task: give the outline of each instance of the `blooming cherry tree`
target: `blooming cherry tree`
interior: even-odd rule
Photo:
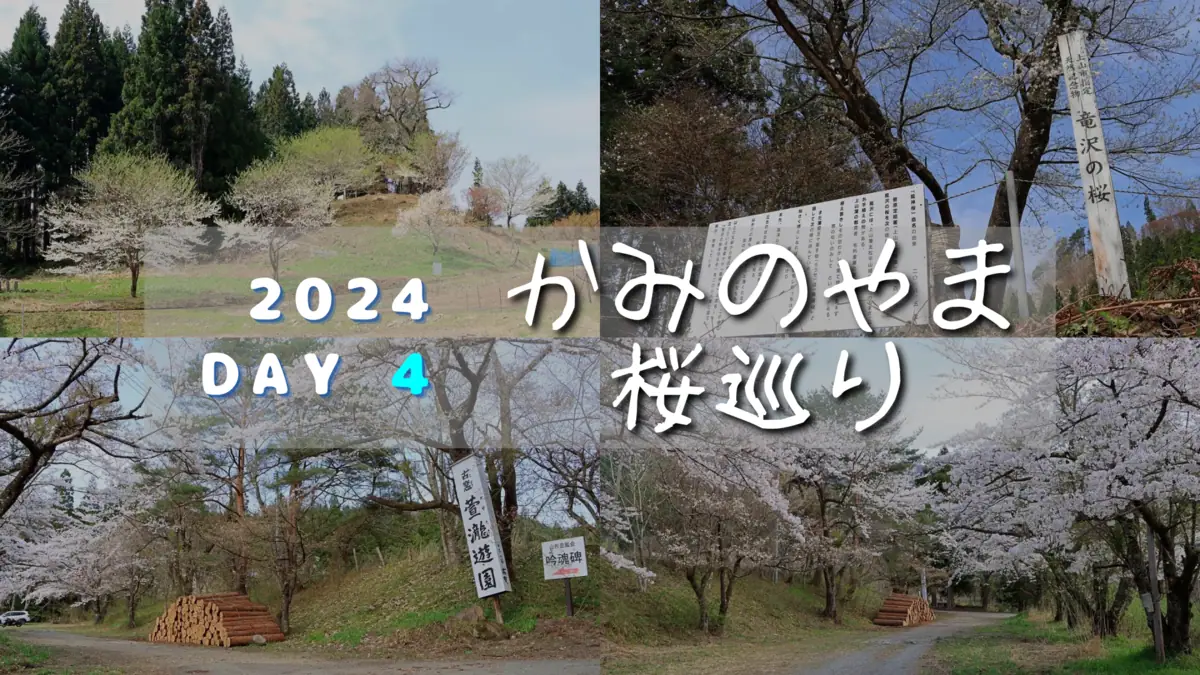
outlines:
[[[804,541],[801,553],[820,569],[825,589],[824,616],[837,621],[841,617],[839,604],[853,570],[865,567],[889,545],[896,523],[911,519],[928,503],[927,491],[916,484],[912,466],[914,457],[908,446],[912,439],[901,435],[899,421],[892,421],[867,434],[855,431],[847,420],[859,414],[851,408],[837,407],[838,414],[813,421],[783,445],[766,450],[771,456],[767,460],[781,468],[783,489],[795,513],[809,523],[809,534]],[[823,392],[809,398],[809,406],[818,411],[846,405]],[[879,396],[865,396],[858,399],[865,410],[878,404]]]
[[[695,595],[699,612],[699,629],[721,632],[730,612],[736,581],[769,559],[772,522],[769,510],[750,489],[733,484],[702,480],[684,472],[666,471],[661,476],[660,488],[665,494],[665,508],[661,511],[656,532],[670,561],[683,571]],[[715,576],[719,596],[718,615],[714,626],[709,614],[708,589]]]
[[[47,261],[63,264],[50,269],[56,273],[73,274],[128,270],[131,279],[130,296],[136,298],[138,280],[144,265],[163,267],[193,260],[198,256],[206,220],[217,214],[217,206],[196,192],[193,180],[160,157],[148,158],[130,154],[101,154],[94,158],[90,167],[75,176],[81,185],[77,198],[53,201],[43,213],[52,242],[46,253]]]
[[[1188,650],[1192,599],[1200,569],[1200,552],[1194,520],[1179,515],[1194,511],[1200,503],[1200,443],[1194,430],[1200,393],[1200,355],[1186,342],[1142,339],[1061,341],[1008,353],[1008,363],[988,364],[987,373],[1026,369],[1024,393],[1014,390],[1012,381],[991,381],[995,392],[1012,400],[1013,406],[998,423],[975,430],[961,439],[946,457],[949,470],[937,508],[962,560],[975,565],[1028,567],[1043,565],[1076,571],[1096,568],[1095,560],[1118,561],[1139,594],[1148,592],[1155,576],[1166,584],[1166,610],[1163,621],[1166,650],[1176,653]],[[1162,567],[1151,576],[1144,548],[1148,529]],[[1109,632],[1112,616],[1093,616],[1102,634]],[[1094,602],[1093,611],[1109,614],[1108,602]]]
[[[157,557],[151,545],[155,529],[160,525],[148,510],[159,493],[150,486],[128,482],[122,477],[130,475],[123,463],[101,460],[97,465],[105,483],[101,488],[94,479],[80,496],[67,491],[68,504],[41,504],[45,511],[59,514],[54,527],[25,533],[24,544],[5,559],[6,568],[12,572],[6,575],[3,590],[24,596],[26,601],[72,599],[75,605],[91,607],[97,623],[103,620],[113,598],[118,595],[126,596],[131,628],[140,595],[152,584]]]
[[[129,383],[122,375],[122,364],[128,365],[137,352],[120,339],[74,339],[9,340],[0,343],[0,418],[0,440],[6,451],[0,457],[0,520],[17,505],[22,496],[59,457],[83,450],[101,454],[128,454],[138,447],[137,421],[147,417],[142,411],[143,400],[123,401],[120,394]]]
[[[402,208],[398,212],[396,225],[393,229],[393,236],[400,237],[412,234],[428,241],[431,247],[434,260],[439,260],[438,255],[445,243],[450,240],[455,232],[454,228],[463,225],[463,215],[457,212],[453,195],[449,190],[439,189],[421,194],[417,206],[410,208]]]
[[[553,200],[553,193],[538,189],[545,182],[537,165],[527,156],[521,155],[514,158],[503,158],[488,164],[484,177],[484,186],[491,190],[498,196],[505,221],[505,227],[511,227],[513,218],[523,215],[528,217]]]
[[[232,250],[266,251],[272,271],[272,278],[278,281],[282,257],[299,239],[312,230],[329,225],[332,221],[333,185],[315,178],[300,163],[275,159],[256,162],[236,178],[228,198],[230,204],[244,213],[244,219],[237,222],[222,222],[222,228],[226,236],[223,247]]]

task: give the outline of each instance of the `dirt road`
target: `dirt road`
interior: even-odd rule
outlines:
[[[865,673],[876,675],[918,675],[921,657],[938,640],[963,631],[997,623],[1014,615],[1009,614],[970,612],[952,612],[938,610],[935,623],[916,627],[896,629],[885,637],[873,639],[862,648],[846,654],[824,664],[804,667],[793,672],[797,675],[859,675]]]
[[[324,660],[319,658],[242,648],[232,650],[160,644],[101,638],[31,627],[12,633],[16,639],[50,648],[56,665],[120,668],[136,675],[322,675],[330,673],[351,675],[600,675],[599,661],[490,661],[418,662],[406,661]]]

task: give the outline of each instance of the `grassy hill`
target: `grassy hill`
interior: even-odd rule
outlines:
[[[573,228],[544,228],[521,232],[471,226],[449,228],[434,240],[416,231],[397,238],[392,231],[398,211],[416,204],[414,195],[384,194],[335,202],[335,226],[308,233],[284,253],[279,278],[285,293],[283,308],[294,303],[291,293],[300,280],[311,277],[325,278],[338,297],[330,321],[314,325],[299,319],[293,312],[283,324],[260,325],[248,319],[247,312],[262,297],[248,290],[251,279],[271,274],[265,253],[169,269],[146,269],[141,276],[137,298],[129,297],[129,272],[70,277],[42,272],[21,280],[20,292],[0,293],[0,336],[175,336],[220,335],[234,337],[366,336],[413,337],[480,335],[499,337],[549,336],[549,324],[561,308],[565,297],[557,288],[546,289],[540,316],[549,317],[533,329],[524,322],[524,298],[508,299],[505,292],[529,281],[535,257],[551,248],[574,248],[578,234]],[[351,278],[366,276],[379,284],[381,320],[373,324],[351,322],[343,311],[354,302],[345,285]],[[432,313],[422,325],[387,311],[392,300],[412,277],[423,279]],[[582,275],[582,267],[561,271],[577,279],[577,320],[569,330],[572,335],[598,335],[599,305]],[[435,258],[441,265],[440,275],[432,275]]]
[[[353,649],[375,655],[397,653],[427,656],[463,654],[541,656],[564,649],[578,658],[599,657],[602,589],[616,572],[604,565],[591,565],[589,577],[572,580],[575,619],[566,619],[563,583],[543,580],[540,541],[563,536],[557,533],[538,533],[535,540],[528,531],[518,533],[514,554],[516,561],[510,567],[515,591],[502,597],[503,623],[518,635],[514,640],[498,643],[481,641],[458,633],[446,621],[472,604],[482,607],[489,619],[494,619],[490,600],[477,600],[469,565],[445,566],[435,545],[412,550],[381,565],[372,557],[373,567],[326,580],[299,593],[291,613],[294,627],[290,648]]]
[[[479,606],[492,619],[491,602],[477,600],[468,565],[445,566],[436,542],[415,543],[402,551],[384,552],[382,565],[377,552],[359,551],[360,569],[334,573],[302,590],[293,604],[291,639],[266,649],[396,658],[510,657],[515,658],[604,658],[615,672],[655,672],[665,662],[682,673],[693,667],[727,667],[730,662],[762,668],[846,647],[876,631],[866,621],[880,603],[879,596],[865,589],[848,604],[843,625],[836,626],[818,617],[822,600],[802,584],[773,583],[754,575],[737,580],[732,615],[723,636],[717,638],[697,630],[698,612],[693,592],[681,573],[659,568],[656,581],[642,592],[631,572],[615,570],[589,547],[589,577],[572,580],[575,618],[566,619],[563,583],[543,580],[539,542],[570,535],[526,521],[517,532],[513,573],[515,590],[501,599],[505,625],[517,635],[512,640],[484,641],[464,633],[451,617],[468,606]],[[125,628],[126,612],[118,600],[102,625],[73,624],[71,630],[142,640],[164,606],[164,600],[146,600],[138,610],[136,629]],[[278,598],[268,576],[260,575],[251,587],[252,598],[277,608]],[[716,616],[715,598],[709,611]]]
[[[633,576],[628,573],[617,574],[608,592],[616,601],[605,604],[601,621],[608,637],[613,643],[660,645],[709,639],[697,629],[699,614],[694,593],[683,574],[659,569],[657,580],[644,592],[639,592]],[[785,639],[800,632],[831,629],[830,622],[819,617],[823,600],[805,585],[775,582],[752,575],[736,581],[729,620],[722,637],[734,640],[749,639],[760,640]],[[842,627],[848,629],[866,628],[883,599],[868,588],[859,592],[845,610]],[[717,609],[716,579],[712,579],[708,593],[710,615],[715,621]]]
[[[722,636],[716,638],[697,629],[699,614],[694,592],[682,573],[656,567],[657,579],[645,592],[640,592],[632,574],[619,573],[607,592],[601,620],[606,636],[605,672],[622,675],[695,675],[776,672],[800,672],[796,669],[808,660],[853,647],[880,630],[869,623],[883,598],[869,589],[861,589],[845,608],[841,626],[819,617],[823,601],[818,593],[802,583],[775,582],[753,575],[736,580],[730,616]],[[717,608],[715,578],[708,591],[710,616],[715,619]]]
[[[419,196],[402,194],[374,194],[335,202],[334,211],[335,224],[343,226],[383,226],[390,227],[396,224],[397,213],[400,208],[410,208],[416,205]]]
[[[869,589],[861,590],[845,609],[843,624],[836,626],[818,616],[823,600],[803,584],[774,583],[754,575],[737,580],[731,618],[722,637],[716,638],[697,630],[698,610],[694,595],[683,574],[660,568],[655,582],[642,592],[631,572],[615,570],[589,548],[589,577],[572,581],[576,615],[572,620],[565,619],[562,583],[542,580],[540,541],[562,535],[539,531],[520,530],[516,544],[515,592],[503,598],[505,624],[521,634],[509,643],[491,643],[458,636],[443,623],[465,607],[479,603],[491,618],[490,603],[476,601],[468,566],[446,567],[435,547],[427,547],[381,565],[335,578],[301,592],[293,609],[294,638],[279,648],[345,651],[375,656],[397,654],[427,657],[441,655],[586,656],[602,646],[607,663],[617,672],[659,672],[654,665],[670,661],[687,673],[688,664],[710,666],[730,659],[767,665],[763,658],[786,661],[803,654],[823,653],[849,646],[879,630],[868,623],[883,598]],[[716,615],[715,589],[710,590],[710,613]]]
[[[566,620],[562,583],[543,581],[539,541],[557,534],[532,535],[526,531],[518,538],[515,569],[516,591],[503,598],[504,623],[520,635],[510,642],[486,642],[457,634],[445,621],[464,608],[478,603],[491,618],[490,604],[476,600],[467,566],[445,567],[436,548],[430,547],[360,572],[353,572],[302,591],[293,610],[294,637],[278,649],[348,652],[366,656],[487,656],[595,658],[602,649],[611,672],[658,672],[668,661],[685,673],[693,666],[721,668],[730,660],[766,666],[848,647],[879,630],[868,623],[882,598],[866,589],[850,602],[840,627],[818,617],[822,599],[802,584],[773,583],[754,575],[738,580],[731,619],[723,636],[716,638],[697,630],[698,610],[692,590],[681,574],[660,569],[656,582],[641,592],[632,573],[614,569],[589,549],[589,577],[572,581],[577,616]],[[715,599],[709,611],[716,615]]]

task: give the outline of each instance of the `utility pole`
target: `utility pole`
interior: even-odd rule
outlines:
[[[1147,564],[1149,575],[1149,599],[1147,610],[1151,614],[1153,636],[1155,647],[1157,663],[1161,664],[1165,662],[1165,653],[1160,600],[1159,596],[1158,571],[1156,544],[1153,530],[1147,525]],[[1144,604],[1147,598],[1143,598]]]
[[[1013,172],[1009,170],[1005,174],[1010,222],[1010,228],[1012,232],[1012,254],[1013,269],[1016,279],[1015,290],[1019,317],[1023,319],[1030,317],[1029,297],[1024,263],[1023,248],[1019,226],[1019,213],[1015,180]]]

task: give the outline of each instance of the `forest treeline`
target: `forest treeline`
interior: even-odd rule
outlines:
[[[324,128],[356,128],[373,170],[367,189],[421,193],[452,187],[467,165],[467,149],[454,132],[437,132],[430,126],[429,113],[452,106],[455,95],[441,84],[436,61],[418,58],[395,59],[334,92],[300,93],[287,63],[280,63],[256,86],[248,65],[237,57],[231,18],[223,6],[214,12],[206,0],[147,0],[139,32],[107,26],[86,0],[68,0],[52,40],[45,17],[32,5],[21,18],[8,51],[0,55],[0,191],[3,195],[0,264],[25,269],[44,263],[53,237],[39,213],[56,197],[70,197],[81,184],[79,177],[99,154],[163,158],[174,170],[189,176],[199,194],[220,204],[224,215],[239,215],[226,197],[238,177],[257,162],[275,157],[282,144]],[[483,165],[476,159],[472,189],[467,192],[468,211],[478,221],[526,214],[535,226],[597,208],[581,180],[573,191],[560,181],[556,189],[526,156],[495,161],[496,176],[485,185]],[[320,147],[324,164],[344,162],[361,148],[343,135],[319,138],[306,144]]]

